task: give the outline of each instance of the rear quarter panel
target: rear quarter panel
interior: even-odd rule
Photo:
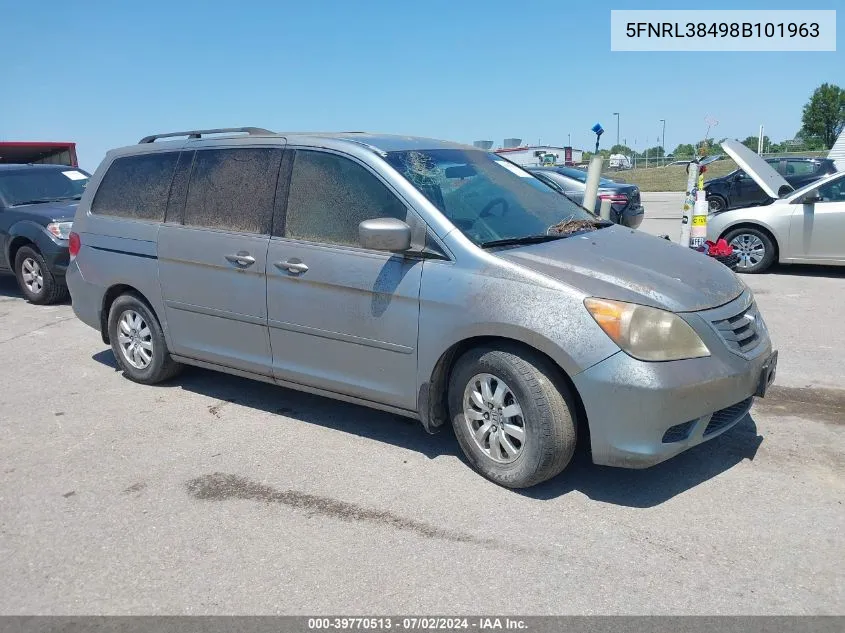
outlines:
[[[114,159],[125,153],[119,150],[109,153],[94,173],[76,211],[73,229],[80,237],[81,247],[75,261],[80,273],[86,282],[101,288],[103,293],[115,285],[126,285],[135,289],[145,297],[160,320],[168,345],[172,344],[166,322],[159,280],[157,249],[158,222],[136,220],[91,214],[91,204],[106,171]]]

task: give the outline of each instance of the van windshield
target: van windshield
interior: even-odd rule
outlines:
[[[461,232],[478,245],[548,236],[550,228],[568,220],[595,222],[596,217],[521,168],[492,153],[479,150],[446,149],[389,152],[386,160],[449,219]]]

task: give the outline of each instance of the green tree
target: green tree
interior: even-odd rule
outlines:
[[[672,155],[675,157],[680,157],[687,158],[692,157],[695,152],[695,148],[690,144],[680,144],[673,150]]]
[[[797,141],[792,149],[804,151],[816,151],[825,149],[824,141],[818,136],[809,134],[802,128],[795,136],[794,141]]]
[[[649,158],[664,157],[664,149],[659,146],[655,146],[645,150],[645,151],[639,154],[639,156],[645,158],[646,156]]]
[[[616,144],[610,148],[610,154],[622,154],[627,156],[634,155],[636,152],[627,146],[620,144]]]
[[[825,148],[830,149],[845,126],[845,90],[834,84],[824,83],[815,90],[807,103],[803,108],[802,119],[802,133],[807,137],[818,137],[822,142]]]
[[[759,136],[749,136],[740,142],[744,145],[753,151],[756,152],[758,148]],[[769,151],[768,149],[771,144],[771,141],[768,136],[764,135],[763,138],[764,142],[763,143],[764,151]]]

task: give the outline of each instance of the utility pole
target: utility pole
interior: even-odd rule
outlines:
[[[763,153],[764,130],[764,126],[760,125],[759,135],[758,140],[758,155]]]
[[[613,114],[617,119],[617,127],[616,144],[619,145],[620,135],[619,137],[620,129],[620,116],[619,112],[614,112]]]
[[[665,163],[666,152],[665,149],[665,129],[666,123],[665,119],[660,119],[660,121],[663,124],[662,129],[661,144],[662,152],[664,160],[664,165]]]
[[[568,133],[568,146],[572,147],[571,146],[571,133]]]

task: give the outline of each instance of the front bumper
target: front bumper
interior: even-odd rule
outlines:
[[[644,468],[657,464],[728,430],[745,416],[759,387],[764,369],[772,354],[772,346],[762,320],[759,341],[752,351],[744,352],[731,351],[705,319],[697,314],[682,315],[697,331],[712,352],[710,357],[664,362],[642,362],[620,352],[572,378],[583,402],[589,423],[593,461],[597,464],[633,468]],[[747,301],[751,293],[746,293],[735,302]]]
[[[38,242],[37,245],[48,268],[53,275],[59,277],[65,277],[69,262],[68,240],[59,240],[49,237]]]

